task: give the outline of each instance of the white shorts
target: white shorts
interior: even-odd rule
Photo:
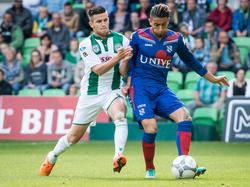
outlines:
[[[122,94],[120,89],[115,89],[117,90],[111,90],[113,91],[100,95],[80,95],[75,111],[73,120],[73,124],[77,125],[88,124],[94,121],[95,121],[96,118],[101,110],[102,108],[107,114],[107,111],[109,107],[115,99],[119,97],[123,99],[124,99],[124,96]]]

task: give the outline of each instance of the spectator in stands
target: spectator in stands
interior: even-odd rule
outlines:
[[[39,45],[38,49],[40,52],[42,56],[42,61],[46,63],[53,63],[51,62],[52,58],[52,53],[54,50],[58,50],[58,47],[54,44],[52,42],[51,37],[47,34],[45,34],[41,36],[40,41],[40,47]]]
[[[69,96],[77,96],[78,93],[77,92],[78,90],[76,85],[74,84],[72,84],[69,89]]]
[[[65,60],[69,61],[72,65],[76,65],[77,63],[77,61],[81,59],[80,55],[78,51],[79,43],[77,39],[73,38],[72,40],[71,38],[70,45],[70,51],[67,52],[65,58]]]
[[[217,0],[217,4],[218,4],[216,9],[209,14],[209,20],[212,20],[218,28],[219,28],[224,31],[229,31],[231,29],[232,21],[232,12],[228,6],[227,8],[227,0]]]
[[[8,49],[9,49],[9,45],[5,43],[1,43],[3,44],[0,44],[0,62],[1,64],[4,60],[4,56],[5,56]]]
[[[85,37],[89,36],[92,30],[89,24],[89,19],[88,14],[87,14],[90,9],[94,6],[94,3],[93,2],[89,0],[85,0],[84,3],[85,10],[84,8],[84,10],[80,10],[79,12],[80,20],[79,29],[82,33],[82,36]]]
[[[51,13],[62,13],[64,8],[64,4],[68,1],[66,0],[43,0],[43,6],[47,7],[50,14]]]
[[[32,32],[32,28],[33,24],[31,12],[27,9],[23,7],[22,2],[22,0],[14,0],[14,3],[12,7],[6,10],[8,11],[5,12],[11,13],[13,16],[13,20],[14,24],[18,25],[22,30],[23,32],[24,38],[28,38],[31,37]]]
[[[206,45],[204,45],[206,49],[210,51],[212,53],[213,53],[217,50],[218,36],[218,30],[216,29],[214,24],[213,21],[209,20],[208,19],[205,23],[205,29],[203,34],[204,44]]]
[[[188,24],[184,22],[182,22],[179,26],[180,33],[182,34],[186,45],[189,50],[193,52],[195,48],[195,38],[189,34],[188,29]],[[173,70],[176,71],[177,69],[182,72],[185,73],[191,70],[179,57],[177,54],[175,54],[173,60]]]
[[[187,0],[187,12],[186,10],[183,14],[183,21],[187,23],[188,23],[189,29],[189,34],[193,36],[200,36],[203,30],[203,27],[206,19],[206,15],[205,11],[199,8],[196,3],[196,0]]]
[[[38,37],[40,37],[45,34],[49,27],[50,28],[52,25],[51,18],[48,12],[48,9],[45,7],[40,7],[39,9],[39,13],[37,17],[35,17],[33,24],[33,31],[32,29],[33,36]]]
[[[115,5],[114,0],[91,0],[95,5],[96,6],[103,6],[107,11],[109,15],[114,9]]]
[[[51,37],[52,41],[52,43],[56,45],[62,52],[65,55],[67,51],[69,44],[70,39],[70,35],[69,31],[65,25],[61,22],[61,17],[59,13],[53,13],[52,18],[52,24],[53,24],[51,28],[49,28],[47,32],[50,37]]]
[[[36,18],[38,15],[40,7],[42,6],[43,0],[23,0],[23,6],[28,9],[31,13],[33,18]]]
[[[210,55],[209,51],[205,48],[204,44],[204,40],[200,37],[197,37],[195,41],[196,45],[195,49],[193,53],[194,57],[203,65],[205,66],[209,61],[210,59]]]
[[[75,68],[74,75],[74,82],[78,89],[79,87],[80,89],[80,84],[82,79],[84,75],[84,72],[85,66],[83,61],[78,61]]]
[[[12,95],[12,88],[10,84],[5,80],[5,74],[3,70],[1,68],[0,71],[0,95]]]
[[[239,69],[238,69],[235,75],[236,75],[236,79],[234,79],[230,80],[229,84],[230,84],[228,89],[227,92],[227,97],[238,96],[243,96],[250,97],[250,80],[245,78],[245,70],[241,68]]]
[[[223,107],[223,104],[225,100],[226,92],[221,86],[217,84],[213,84],[208,81],[202,77],[197,81],[196,85],[195,94],[195,101],[191,101],[191,102],[187,104],[187,108],[191,111],[189,112],[193,112],[194,109],[198,107],[212,107],[219,110],[220,109]],[[215,75],[217,71],[217,64],[213,62],[209,62],[206,67],[207,67],[207,70]]]
[[[183,21],[182,18],[183,13],[186,11],[186,0],[175,0],[176,7],[179,15],[180,21],[181,23]]]
[[[72,6],[70,2],[68,2],[64,4],[64,12],[62,16],[62,22],[68,29],[70,33],[70,36],[71,38],[76,37],[80,37],[82,36],[77,36],[77,33],[79,29],[79,15],[74,12],[73,11]]]
[[[240,8],[236,10],[233,14],[233,21],[232,26],[234,33],[235,36],[239,37],[243,37],[250,36],[250,13],[249,0],[240,0]]]
[[[71,64],[63,59],[62,53],[58,50],[54,51],[53,52],[53,59],[52,57],[53,63],[48,65],[48,80],[49,88],[62,88],[65,92],[65,94],[67,94],[72,80],[73,72]]]
[[[47,84],[47,65],[42,61],[42,57],[40,51],[36,49],[34,49],[31,54],[31,58],[26,70],[26,88],[34,89],[35,88],[39,89],[41,93],[41,95],[46,88],[47,90],[48,85]]]
[[[140,7],[137,12],[139,13],[140,23],[142,28],[148,27],[150,26],[149,24],[149,20],[148,22],[149,15],[151,8],[149,0],[139,0],[140,4]]]
[[[168,5],[170,10],[171,10],[170,14],[170,18],[168,28],[174,31],[178,31],[179,18],[179,14],[176,7],[174,0],[169,0],[167,1],[167,5]]]
[[[124,28],[126,28],[129,22],[130,16],[128,12],[127,13],[126,8],[127,4],[126,6],[125,0],[118,0],[117,3],[117,8],[114,12],[113,10],[109,16],[110,26],[110,27],[113,31],[118,32],[120,32],[124,30]]]
[[[124,32],[131,31],[133,32],[140,28],[141,28],[140,20],[138,12],[131,12],[130,15],[130,20],[128,25],[124,28]]]
[[[21,49],[22,45],[23,45],[23,41],[24,39],[22,29],[17,25],[13,23],[13,17],[11,13],[7,12],[5,12],[3,17],[3,21],[0,26],[0,32],[4,40],[3,42],[8,44],[12,47],[16,48],[17,49]]]
[[[12,47],[11,47],[6,51],[5,55],[5,59],[1,65],[0,63],[0,67],[5,73],[6,77],[6,81],[11,85],[14,93],[16,96],[21,88],[23,79],[24,79],[24,75],[22,67],[20,62],[16,60],[16,50]]]
[[[222,31],[219,33],[217,50],[213,57],[219,65],[219,70],[234,71],[235,71],[242,66],[241,64],[240,53],[238,48],[231,38],[229,38],[228,34],[226,31]]]

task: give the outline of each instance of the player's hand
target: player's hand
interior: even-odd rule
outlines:
[[[129,91],[130,86],[129,85],[125,85],[124,88],[123,86],[121,90],[123,95],[126,96],[127,96],[127,95]]]
[[[131,56],[132,54],[132,48],[131,47],[125,48],[122,47],[118,49],[118,51],[117,55],[119,59],[120,60],[124,59],[126,57],[127,59],[127,56]]]
[[[133,54],[133,49],[131,47],[127,47],[129,48],[126,48],[126,54],[123,60],[126,61],[130,60],[132,58]]]
[[[224,75],[220,76],[216,76],[215,79],[214,83],[220,84],[222,87],[222,85],[227,86],[229,86],[229,82],[226,76]]]

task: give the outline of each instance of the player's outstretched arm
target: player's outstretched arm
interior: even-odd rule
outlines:
[[[108,71],[123,59],[131,53],[130,49],[128,49],[120,48],[118,51],[117,55],[116,55],[105,63],[98,64],[92,67],[92,71],[96,73],[96,74],[100,76],[101,75],[102,75]]]
[[[208,71],[204,76],[204,78],[205,78],[209,81],[216,84],[216,83],[222,85],[229,86],[229,82],[226,76],[224,75],[220,76],[216,76],[212,74],[212,73]]]

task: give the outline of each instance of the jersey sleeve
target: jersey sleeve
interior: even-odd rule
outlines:
[[[185,46],[184,40],[181,34],[180,33],[178,40],[177,53],[182,61],[195,71],[201,76],[203,76],[207,73],[207,69],[203,66],[202,65],[202,64],[197,61],[193,55],[189,50],[186,45]]]
[[[124,35],[123,37],[123,47],[125,48],[129,46],[129,41]]]
[[[131,35],[129,46],[130,45],[132,47],[133,51],[133,56],[129,61],[129,70],[128,75],[131,76],[132,74],[132,72],[135,66],[136,60],[137,55],[138,51],[137,37],[135,36],[139,33],[135,32]]]
[[[92,47],[89,41],[89,44],[87,40],[84,40],[80,43],[79,48],[79,52],[83,61],[85,65],[85,67],[89,67],[90,69],[94,66],[98,64],[101,64],[101,62],[99,58],[94,52],[92,49]]]

